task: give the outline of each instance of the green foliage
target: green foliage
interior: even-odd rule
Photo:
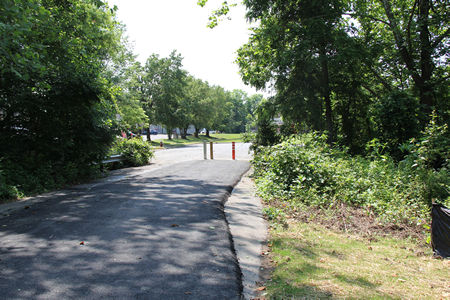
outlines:
[[[256,133],[252,132],[246,132],[242,134],[242,138],[243,142],[248,143],[254,142],[256,138]]]
[[[285,213],[281,209],[269,206],[270,207],[267,207],[263,208],[263,214],[270,220],[274,222],[280,221],[282,222],[284,221]]]
[[[161,58],[156,54],[151,55],[147,60],[143,69],[143,75],[141,79],[141,88],[144,97],[142,99],[145,103],[147,114],[152,116],[152,120],[157,124],[161,124],[165,125],[169,133],[169,138],[171,138],[171,131],[179,126],[180,122],[180,118],[185,117],[179,113],[181,99],[184,97],[187,75],[186,71],[182,69],[182,56],[175,51],[173,51],[168,58]]]
[[[278,111],[286,122],[292,123],[303,132],[314,130],[329,133],[329,142],[336,142],[346,147],[354,154],[364,153],[364,144],[375,138],[386,144],[388,152],[398,161],[404,155],[398,149],[400,144],[418,135],[428,119],[424,117],[435,109],[448,120],[448,65],[443,58],[448,52],[448,24],[449,14],[445,2],[430,0],[419,1],[407,0],[398,1],[356,0],[348,1],[340,0],[326,1],[246,0],[247,16],[251,21],[258,21],[248,42],[239,49],[237,61],[243,80],[257,88],[272,87],[276,92],[274,98]]]
[[[17,187],[8,184],[4,175],[3,176],[3,171],[0,167],[0,204],[2,200],[15,199],[21,196],[23,195],[18,191]]]
[[[407,93],[399,91],[395,91],[384,97],[374,105],[374,117],[379,127],[379,133],[378,135],[387,145],[389,152],[397,158],[401,158],[401,153],[399,153],[398,146],[416,136],[419,132],[419,115],[420,113],[418,101]]]
[[[143,71],[140,63],[135,61],[134,56],[130,53],[125,52],[120,58],[118,65],[114,70],[112,70],[110,75],[114,85],[114,97],[117,108],[117,113],[116,117],[118,125],[121,130],[130,130],[134,132],[140,131],[144,127],[148,127],[149,121],[148,123],[149,117],[144,109],[146,102],[143,100],[146,96],[141,86],[140,79],[142,76]]]
[[[33,195],[64,187],[68,184],[74,184],[81,183],[86,180],[100,176],[100,170],[99,165],[93,164],[84,164],[81,162],[71,162],[64,165],[59,164],[42,159],[41,163],[37,164],[33,161],[34,158],[27,159],[25,158],[23,162],[19,163],[11,161],[5,161],[2,165],[2,170],[6,176],[0,176],[0,184],[2,191],[0,199],[4,200]],[[33,164],[34,168],[30,170],[29,165]]]
[[[188,78],[186,90],[186,102],[189,102],[191,110],[190,112],[191,116],[190,123],[194,125],[196,130],[196,138],[199,132],[202,128],[211,128],[212,124],[212,119],[210,116],[210,112],[214,111],[214,100],[211,96],[210,88],[207,82],[200,80],[190,76]]]
[[[107,70],[109,65],[113,65],[118,53],[122,51],[121,38],[122,31],[114,16],[114,12],[103,1],[85,0],[75,1],[7,0],[0,3],[0,33],[2,37],[0,45],[0,152],[6,184],[15,187],[20,193],[28,194],[60,186],[70,182],[78,182],[97,172],[92,164],[102,159],[106,153],[115,133],[111,128],[114,127],[115,106],[112,100],[112,89]]]
[[[255,136],[255,140],[253,141],[252,142],[252,147],[253,149],[257,149],[261,146],[267,146],[276,144],[279,140],[279,137],[276,131],[276,125],[274,124],[272,119],[264,118],[258,118],[257,125],[257,132]]]
[[[210,28],[212,28],[216,27],[219,23],[229,12],[231,7],[238,5],[234,3],[230,4],[229,5],[227,1],[224,1],[221,7],[213,11],[209,18],[209,22],[207,26]],[[206,6],[207,0],[198,0],[196,4],[202,7]]]
[[[257,130],[256,134],[248,137],[255,137],[252,141],[252,147],[256,152],[262,146],[268,146],[276,144],[280,138],[277,132],[277,127],[273,120],[275,111],[275,108],[272,102],[266,100],[260,103],[256,110],[256,124]]]
[[[450,198],[449,194],[450,188],[450,174],[449,170],[450,154],[450,133],[449,135],[447,124],[442,125],[438,125],[437,121],[437,117],[434,112],[430,121],[419,139],[412,139],[409,145],[404,145],[409,154],[401,164],[406,167],[410,168],[414,173],[421,184],[417,186],[427,203],[439,202],[445,205],[450,205]]]
[[[351,44],[347,41],[339,43],[339,39],[345,40],[344,30],[340,25],[339,18],[343,11],[343,1],[336,0],[330,1],[245,1],[249,9],[248,16],[252,19],[260,20],[260,25],[253,29],[253,33],[248,43],[241,47],[238,51],[238,62],[243,80],[259,88],[263,88],[270,84],[276,88],[277,92],[276,100],[284,119],[295,122],[299,124],[306,123],[315,130],[328,130],[330,143],[335,140],[335,125],[333,119],[332,94],[335,86],[333,80],[343,64],[331,63],[342,56],[348,49],[340,45]],[[350,54],[345,58],[352,58]]]
[[[326,137],[314,134],[306,134],[299,137],[292,137],[275,146],[269,147],[261,147],[259,152],[255,156],[253,161],[259,195],[268,200],[277,199],[294,203],[304,203],[310,205],[329,206],[341,201],[350,205],[365,207],[369,211],[375,212],[379,219],[394,222],[402,222],[425,223],[429,217],[429,211],[430,197],[441,202],[448,201],[449,180],[448,171],[443,168],[438,172],[432,173],[419,173],[409,164],[397,166],[389,156],[369,159],[358,157],[352,157],[342,150],[330,148],[326,142]]]
[[[447,124],[439,125],[437,116],[434,112],[429,123],[418,140],[414,139],[412,140],[408,149],[411,152],[407,160],[413,160],[415,166],[423,169],[438,170],[442,168],[446,168],[449,166],[450,158],[450,134]]]
[[[140,138],[134,138],[130,139],[119,139],[115,148],[115,152],[122,154],[123,161],[125,165],[130,166],[142,166],[148,164],[150,160],[154,155],[154,152],[150,144],[144,141]]]

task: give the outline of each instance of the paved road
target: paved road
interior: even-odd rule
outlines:
[[[29,200],[30,205],[3,212],[0,218],[0,298],[9,299],[182,299],[238,299],[242,290],[239,267],[233,249],[223,211],[223,202],[231,188],[249,167],[248,160],[195,160],[196,145],[188,148],[159,151],[155,162],[152,166],[125,171],[117,175],[111,182],[105,181],[49,195],[38,201]],[[244,157],[246,145],[240,151]],[[227,145],[223,145],[224,152],[228,151]]]

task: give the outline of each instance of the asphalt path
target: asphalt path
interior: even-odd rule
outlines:
[[[107,180],[70,189],[28,201],[29,205],[3,210],[0,219],[0,298],[7,299],[239,299],[243,293],[239,267],[223,210],[223,204],[233,187],[249,167],[248,145],[241,144],[238,153],[242,160],[231,161],[230,145],[217,146],[216,150],[220,160],[203,160],[202,148],[197,146],[177,149],[158,151],[153,166],[120,171]]]

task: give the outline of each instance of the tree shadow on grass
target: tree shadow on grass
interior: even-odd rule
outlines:
[[[270,299],[331,299],[344,297],[338,291],[343,288],[347,287],[361,292],[361,295],[349,295],[358,299],[362,299],[366,297],[373,298],[394,299],[401,298],[397,295],[387,294],[378,290],[380,285],[372,282],[363,277],[350,274],[340,273],[336,273],[320,262],[322,257],[331,256],[340,259],[345,259],[345,255],[336,251],[328,251],[321,249],[317,249],[316,245],[303,240],[302,241],[292,238],[274,238],[272,241],[273,249],[277,254],[277,262],[269,288]]]
[[[300,283],[299,282],[307,281],[308,278],[319,272],[323,272],[325,269],[314,264],[308,263],[304,263],[298,266],[297,266],[295,271],[287,271],[287,276],[275,275],[272,280],[271,289],[271,299],[333,299],[333,294],[330,292],[319,288],[313,285]],[[316,254],[311,253],[311,257]]]
[[[348,284],[355,285],[365,288],[371,288],[373,289],[379,286],[361,277],[357,276],[338,274],[333,276],[340,281]]]

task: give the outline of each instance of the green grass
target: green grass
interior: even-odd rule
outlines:
[[[342,232],[335,232],[317,224],[291,221],[288,228],[281,226],[275,226],[271,231],[270,243],[271,249],[271,258],[275,266],[272,276],[272,280],[267,283],[266,297],[273,299],[384,299],[447,299],[450,295],[449,275],[450,261],[433,259],[431,250],[420,248],[414,241],[401,239],[385,238],[378,238],[374,241],[370,241],[361,237]]]
[[[169,148],[176,147],[180,147],[191,144],[195,144],[202,143],[203,141],[219,143],[236,142],[242,142],[242,134],[211,134],[209,138],[204,135],[199,135],[199,138],[195,138],[194,136],[188,136],[187,139],[174,139],[170,140],[166,139],[162,139],[152,140],[152,145],[159,146],[162,141],[164,146]]]

